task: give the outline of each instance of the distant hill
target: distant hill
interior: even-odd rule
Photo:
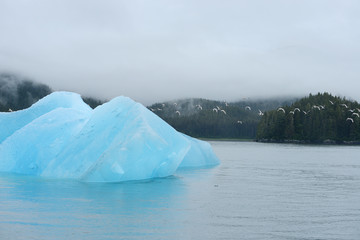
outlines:
[[[157,103],[150,106],[148,108],[179,131],[194,137],[209,138],[251,139],[255,139],[258,124],[265,111],[275,109],[285,104],[291,104],[296,99],[280,99],[254,100],[246,100],[230,103],[222,101],[217,101],[195,98],[193,99],[187,99]]]
[[[314,143],[321,143],[325,142],[334,143],[353,142],[360,141],[360,106],[357,102],[334,96],[328,93],[319,93],[316,95],[310,95],[295,102],[290,106],[284,106],[276,110],[269,111],[265,113],[259,124],[257,134],[257,139],[264,141],[300,141]]]
[[[51,93],[52,89],[48,86],[44,84],[38,83],[26,78],[21,77],[17,75],[8,73],[0,73],[0,112],[4,112],[13,111],[24,109],[29,107],[40,99]],[[90,107],[94,108],[99,105],[105,101],[100,100],[90,97],[83,97],[84,102],[86,102]]]
[[[26,108],[30,106],[35,102],[52,92],[52,90],[46,85],[34,82],[28,79],[22,78],[15,75],[4,73],[0,73],[0,111],[18,110]]]
[[[208,138],[245,139],[255,139],[258,125],[264,113],[285,105],[291,105],[296,99],[286,98],[254,100],[245,99],[241,101],[233,102],[218,101],[196,98],[152,104],[148,108],[179,131],[194,137]],[[13,74],[4,73],[0,73],[0,111],[20,110],[29,107],[35,102],[52,92],[50,87]],[[90,97],[83,97],[84,101],[93,108],[104,103],[104,101]]]

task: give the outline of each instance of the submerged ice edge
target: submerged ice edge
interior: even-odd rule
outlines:
[[[10,113],[0,113],[0,171],[56,178],[76,179],[89,182],[115,182],[156,178],[170,176],[179,168],[201,168],[219,164],[219,160],[214,153],[209,143],[188,136],[177,131],[156,115],[140,104],[127,97],[117,97],[93,110],[82,100],[79,94],[67,92],[54,92],[27,109]]]

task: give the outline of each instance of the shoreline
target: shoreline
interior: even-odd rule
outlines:
[[[197,138],[197,139],[205,141],[222,141],[227,142],[225,141],[232,142],[256,142],[256,139],[248,139],[232,138],[204,138],[201,137]]]
[[[201,137],[197,139],[199,139],[205,141],[213,141],[234,142],[252,142],[267,143],[288,144],[310,145],[337,145],[342,146],[340,145],[351,146],[358,146],[360,145],[360,141],[339,141],[327,139],[328,140],[319,140],[315,141],[305,140],[285,140],[265,139],[246,139],[226,138],[201,138]]]
[[[268,139],[256,139],[253,141],[257,142],[266,143],[285,143],[305,145],[352,145],[356,146],[360,145],[360,141],[341,141],[328,139],[324,140],[317,140],[313,141],[307,140],[290,140],[286,139],[282,140]]]

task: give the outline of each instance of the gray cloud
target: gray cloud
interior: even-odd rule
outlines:
[[[156,101],[186,97],[200,97],[224,100],[234,100],[246,97],[260,97],[280,95],[303,95],[311,92],[326,91],[359,99],[357,92],[360,86],[358,79],[360,71],[360,31],[359,2],[355,0],[341,1],[321,0],[313,1],[309,0],[295,1],[282,0],[222,1],[188,0],[176,1],[154,0],[117,1],[113,0],[99,1],[80,0],[74,1],[18,0],[0,0],[0,69],[17,72],[48,84],[57,90],[68,90],[109,99],[118,95],[126,95],[146,104]]]

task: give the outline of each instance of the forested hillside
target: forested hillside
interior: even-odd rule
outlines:
[[[295,100],[287,99],[250,100],[244,100],[232,103],[221,101],[215,101],[203,99],[187,99],[154,104],[148,107],[149,109],[162,118],[172,126],[179,131],[194,137],[211,138],[254,139],[256,135],[257,126],[264,112],[278,107],[285,104],[290,104]]]
[[[274,99],[252,100],[246,99],[236,102],[229,103],[224,101],[215,101],[203,99],[187,99],[154,104],[148,107],[152,111],[179,131],[194,137],[211,138],[244,139],[255,139],[259,122],[266,111],[272,110],[284,105],[290,105],[296,100],[292,99],[282,99]],[[11,111],[20,110],[28,107],[43,97],[51,93],[52,89],[48,85],[41,84],[10,74],[0,73],[0,111]],[[90,97],[83,97],[84,101],[93,108],[103,103],[103,101]]]
[[[20,77],[16,75],[7,73],[0,73],[0,112],[4,112],[13,111],[24,109],[30,107],[31,105],[52,92],[52,89],[48,86],[44,84],[38,83],[28,79]],[[84,102],[85,102],[91,107],[93,108],[105,102],[91,97],[83,97]]]
[[[328,93],[319,94],[315,95],[310,95],[297,101],[290,106],[285,106],[276,110],[269,111],[265,113],[259,124],[257,134],[257,139],[264,141],[282,141],[295,140],[309,142],[335,142],[339,143],[349,141],[355,142],[360,140],[360,106],[357,102],[334,96]]]
[[[13,111],[22,109],[26,108],[30,106],[35,102],[52,92],[52,90],[47,85],[36,83],[32,81],[27,79],[21,78],[12,74],[0,73],[0,111]]]

